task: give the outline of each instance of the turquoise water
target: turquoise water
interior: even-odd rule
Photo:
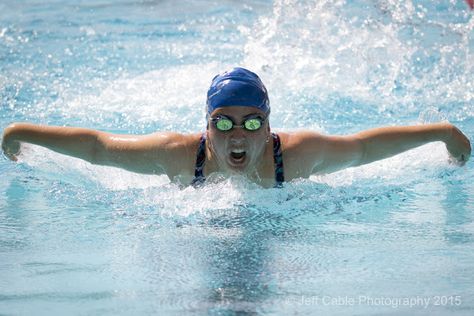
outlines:
[[[198,189],[182,189],[162,177],[136,175],[118,169],[95,166],[33,146],[24,146],[18,163],[0,159],[0,315],[40,315],[63,314],[86,315],[232,315],[236,314],[289,315],[472,315],[474,311],[474,174],[472,160],[461,168],[450,165],[444,144],[432,143],[384,161],[327,175],[287,183],[283,189],[263,189],[236,177]],[[256,70],[268,87],[272,106],[271,126],[276,130],[311,129],[333,134],[346,134],[378,126],[434,122],[446,119],[458,125],[471,140],[474,133],[474,20],[464,1],[197,1],[179,5],[171,1],[27,1],[0,1],[0,128],[17,121],[88,127],[119,133],[149,133],[159,129],[193,133],[204,129],[205,93],[213,75],[236,64]]]

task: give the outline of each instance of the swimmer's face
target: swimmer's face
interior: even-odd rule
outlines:
[[[209,126],[207,133],[210,148],[217,161],[219,168],[223,171],[232,171],[242,173],[246,173],[254,171],[260,161],[262,161],[267,143],[270,136],[270,130],[267,118],[263,123],[261,128],[255,131],[249,131],[239,126],[237,126],[228,131],[221,131],[217,129],[213,122],[209,121]],[[228,117],[237,125],[242,125],[247,118],[258,116],[262,118],[266,118],[265,113],[256,108],[244,106],[229,106],[216,109],[211,113],[210,118],[214,118],[220,115]]]

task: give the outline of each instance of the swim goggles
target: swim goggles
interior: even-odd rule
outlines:
[[[248,131],[257,131],[263,126],[263,122],[267,119],[259,116],[253,116],[245,119],[242,125],[236,125],[232,119],[226,116],[222,115],[218,115],[218,116],[210,118],[210,120],[219,131],[228,131],[236,127],[240,127]]]

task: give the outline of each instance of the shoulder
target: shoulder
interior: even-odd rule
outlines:
[[[323,144],[327,136],[314,131],[302,130],[298,131],[284,132],[278,132],[282,145],[283,150],[288,151],[298,151],[314,149],[313,146]]]
[[[277,133],[280,138],[285,171],[285,177],[289,180],[300,177],[308,177],[314,168],[322,159],[322,150],[324,147],[325,135],[313,131],[301,130],[302,131],[282,132]]]
[[[156,151],[156,152],[161,154],[164,167],[170,179],[172,179],[176,176],[188,176],[193,173],[196,156],[199,145],[202,135],[202,133],[183,134],[171,132],[160,132],[149,135],[152,145]]]
[[[198,142],[202,134],[203,133],[195,133],[189,134],[173,132],[158,132],[142,136],[147,138],[151,141],[161,144],[176,145],[188,145],[194,142]]]
[[[135,144],[140,147],[152,151],[159,151],[165,153],[174,154],[177,152],[189,150],[195,147],[197,148],[201,135],[201,133],[185,134],[173,132],[158,132],[150,134],[144,135],[131,137],[130,142]]]

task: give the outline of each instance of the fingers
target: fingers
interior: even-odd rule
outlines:
[[[448,162],[450,164],[457,166],[463,166],[465,165],[465,161],[452,156],[453,155],[449,155]]]
[[[449,155],[448,161],[451,165],[452,164],[459,166],[464,166],[469,159],[470,153],[465,153],[457,155],[456,156],[450,153],[448,153]]]
[[[19,154],[20,150],[20,146],[19,142],[8,142],[4,139],[2,143],[2,148],[4,156],[10,160],[14,161],[18,161],[17,156]]]
[[[10,160],[16,162],[18,159],[16,155],[5,152],[4,151],[4,156]]]
[[[471,153],[471,145],[469,139],[455,126],[451,124],[451,135],[446,144],[450,158],[448,162],[458,165],[462,166],[469,160]]]
[[[4,156],[10,160],[15,161],[17,161],[16,153],[12,153],[5,144],[2,144],[3,154]]]

